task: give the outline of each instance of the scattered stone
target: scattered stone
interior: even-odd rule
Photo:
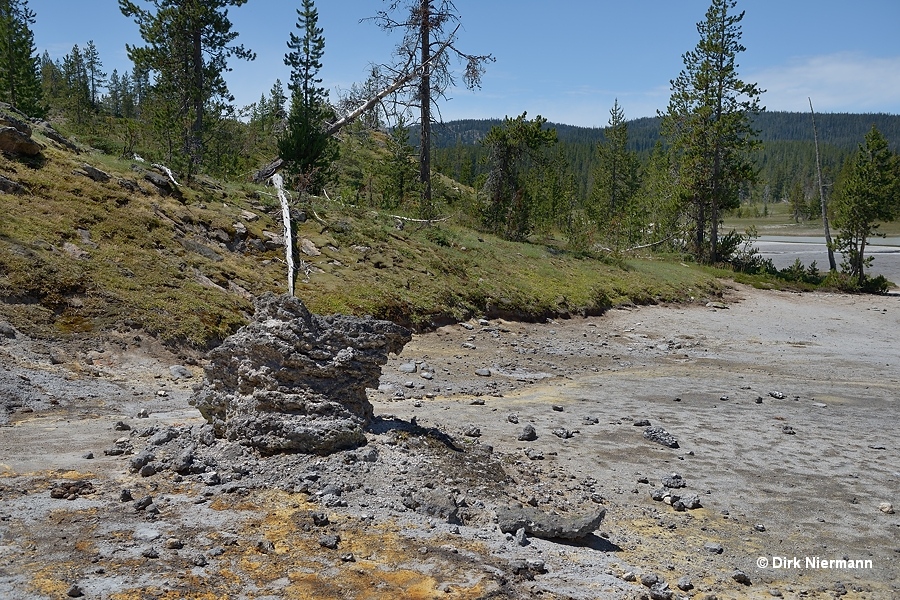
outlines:
[[[706,542],[703,547],[707,552],[715,554],[722,554],[724,550],[723,546],[721,544],[710,542]]]
[[[755,531],[760,532],[764,532],[767,530],[766,529],[765,525],[761,524],[755,524],[754,527]]]
[[[476,370],[475,371],[475,375],[483,377],[490,377],[491,373],[490,369],[484,368],[480,368]]]
[[[731,578],[738,583],[745,585],[751,585],[751,580],[747,574],[740,570],[736,570],[732,573]]]
[[[405,363],[400,365],[398,369],[401,373],[412,374],[417,372],[418,368],[414,361],[409,363]]]
[[[90,460],[95,458],[93,452],[88,452],[81,457],[87,460]]]
[[[889,514],[894,514],[894,508],[890,502],[881,502],[879,505],[879,509],[882,513]]]
[[[69,481],[56,484],[51,488],[50,493],[51,498],[58,499],[74,500],[83,495],[93,494],[95,490],[91,482],[87,480],[76,480],[74,481]]]
[[[319,540],[320,546],[330,549],[337,549],[340,541],[340,536],[335,534],[322,536]]]
[[[330,522],[328,517],[326,513],[320,512],[315,512],[311,514],[311,517],[314,525],[318,527],[322,527],[327,526]]]
[[[623,581],[629,582],[633,582],[636,581],[636,575],[631,571],[627,571],[629,572],[625,572],[622,576]]]
[[[110,181],[110,175],[103,171],[84,162],[81,167],[81,173],[93,180],[97,182],[104,183]]]
[[[670,448],[680,448],[677,439],[661,427],[649,427],[642,432],[644,438]]]
[[[518,424],[519,423],[519,419],[517,414],[515,413],[510,413],[507,417],[507,421],[510,423],[514,424]]]
[[[78,598],[84,596],[84,592],[80,586],[76,584],[72,584],[68,589],[66,593],[67,596],[73,598]]]
[[[782,426],[782,433],[789,435],[795,435],[795,431],[792,426],[787,425],[783,425],[785,426]]]
[[[146,549],[140,554],[144,557],[150,559],[155,559],[159,558],[159,553],[155,548],[151,547],[151,548]]]
[[[486,404],[484,399],[479,397],[474,399],[470,402],[470,405],[478,406],[482,406]]]
[[[585,416],[582,420],[585,425],[594,425],[599,424],[599,419],[595,417]]]
[[[642,419],[634,421],[633,425],[637,427],[649,427],[651,426],[651,422],[649,420],[645,419]]]
[[[527,538],[526,531],[524,527],[517,529],[514,537],[516,544],[521,547],[525,547],[530,543]]]
[[[554,435],[562,439],[568,439],[574,436],[573,432],[565,428],[556,428],[551,431]]]
[[[601,508],[585,514],[570,516],[545,513],[531,506],[520,507],[499,507],[495,510],[501,531],[505,533],[515,533],[522,527],[528,535],[545,539],[568,539],[577,540],[582,539],[596,530],[605,516],[606,508]]]
[[[355,562],[355,557],[353,553],[348,553],[340,555],[340,559],[344,562]]]
[[[564,407],[560,405],[552,405],[551,407],[553,411],[558,412],[562,412],[564,411]]]
[[[473,438],[481,436],[481,429],[473,425],[470,425],[464,430],[463,435],[467,437],[473,437]]]
[[[130,425],[127,424],[122,421],[118,421],[114,426],[114,430],[119,431],[127,431],[131,429]]]
[[[685,591],[689,591],[694,588],[691,578],[688,576],[683,576],[677,581],[676,585],[680,590]]]
[[[680,501],[685,508],[689,510],[694,510],[702,507],[699,497],[700,496],[694,495],[691,496],[680,498]]]
[[[655,573],[652,572],[641,575],[640,580],[641,584],[648,588],[652,587],[661,581],[661,578]]]
[[[142,511],[147,509],[147,507],[153,504],[153,497],[149,495],[135,501],[133,507],[138,511]]]
[[[763,399],[761,396],[757,396],[755,400],[756,405],[757,404],[761,404],[763,403]]]
[[[708,302],[706,305],[707,308],[711,308],[715,309],[726,310],[730,308],[725,304],[720,302]]]
[[[662,485],[667,488],[673,489],[677,489],[681,488],[686,487],[686,482],[680,474],[676,473],[673,473],[669,476],[665,477],[662,481]]]
[[[312,315],[299,299],[267,293],[257,298],[253,321],[210,352],[203,385],[190,400],[212,426],[217,436],[256,448],[264,453],[295,452],[326,454],[366,444],[365,428],[373,419],[373,407],[366,397],[365,388],[376,388],[389,352],[398,353],[411,338],[410,331],[391,322],[339,315],[324,316]]]
[[[544,460],[544,454],[536,449],[530,448],[526,448],[525,453],[527,457],[531,460]]]
[[[16,338],[16,331],[14,327],[8,323],[0,320],[0,337],[11,338]]]
[[[138,418],[149,418],[150,414],[150,413],[147,408],[143,408],[138,411],[138,412],[136,416]]]
[[[778,391],[770,391],[769,394],[772,398],[778,399],[780,400],[785,398],[785,396],[782,392]]]
[[[193,373],[186,367],[182,365],[174,365],[169,367],[170,374],[173,379],[188,379],[193,378]]]
[[[536,440],[538,436],[534,427],[530,424],[526,424],[523,428],[522,432],[519,434],[517,439],[520,441],[532,441]]]
[[[668,588],[668,584],[664,583],[659,583],[650,588],[649,592],[651,600],[672,600],[674,596],[673,591]]]
[[[168,538],[165,543],[165,547],[168,549],[175,550],[182,549],[184,545],[182,541],[177,538]]]
[[[131,501],[134,499],[133,498],[131,490],[127,489],[123,489],[120,493],[120,501],[125,502]]]

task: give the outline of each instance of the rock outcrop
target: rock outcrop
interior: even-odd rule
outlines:
[[[366,397],[365,388],[376,388],[388,354],[399,352],[411,338],[410,331],[391,322],[339,315],[323,316],[313,315],[298,298],[267,294],[257,298],[254,320],[210,353],[203,386],[190,400],[213,427],[217,436],[256,448],[264,453],[295,452],[326,454],[365,443],[364,429],[372,418],[374,409]]]

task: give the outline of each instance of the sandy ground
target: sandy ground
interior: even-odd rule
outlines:
[[[316,543],[320,533],[306,524],[316,499],[300,490],[246,489],[227,494],[193,480],[131,475],[121,457],[104,456],[102,450],[125,434],[112,428],[121,419],[137,428],[201,421],[186,403],[194,380],[172,380],[168,368],[178,360],[145,342],[103,340],[69,350],[66,360],[48,360],[48,346],[19,337],[0,344],[7,398],[17,398],[0,433],[0,598],[62,598],[76,585],[91,598],[431,598],[641,598],[650,594],[639,578],[652,573],[668,583],[674,598],[892,598],[900,596],[900,518],[883,503],[900,506],[900,451],[896,421],[900,370],[895,339],[900,327],[900,298],[765,292],[737,286],[710,307],[704,298],[689,306],[657,306],[614,310],[601,317],[534,324],[471,321],[417,337],[385,366],[380,389],[370,394],[377,414],[448,434],[460,444],[489,448],[510,479],[515,496],[549,511],[607,507],[607,516],[597,533],[579,544],[533,538],[523,548],[484,519],[454,527],[387,502],[348,492],[346,507],[331,507],[331,519],[354,556],[340,558]],[[400,481],[418,454],[440,460],[414,438],[395,447],[383,431],[372,431],[369,444],[380,451],[379,462],[358,472],[333,459],[296,458],[297,469],[318,465],[328,475]],[[436,485],[454,487],[489,514],[493,495],[485,481],[434,463]],[[683,495],[697,495],[703,507],[680,512],[650,496],[674,472],[684,477]],[[158,497],[161,513],[151,517],[118,500],[122,489]],[[90,481],[95,491],[70,500],[50,498],[49,488],[66,481]],[[645,440],[640,419],[662,428],[679,440],[676,449]],[[525,424],[532,424],[539,437],[530,443],[516,439]],[[539,561],[545,568],[522,571],[521,560]],[[681,591],[675,584],[686,576],[693,587]],[[151,411],[148,419],[134,418],[141,407]],[[158,558],[143,555],[155,543]],[[400,368],[418,362],[416,374]],[[184,548],[166,546],[175,537]],[[736,570],[751,583],[735,581]]]

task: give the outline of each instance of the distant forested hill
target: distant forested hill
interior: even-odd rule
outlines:
[[[754,120],[764,147],[758,157],[760,183],[750,192],[754,200],[778,201],[785,199],[797,189],[810,194],[815,185],[815,152],[812,123],[810,113],[788,112],[764,112]],[[816,116],[825,182],[832,182],[844,162],[857,148],[868,130],[875,125],[886,138],[894,151],[900,151],[900,115],[823,113]],[[484,164],[485,152],[480,143],[491,127],[502,123],[499,119],[451,121],[435,127],[433,134],[435,148],[434,165],[437,170],[468,185],[474,185],[479,175],[487,171]],[[591,128],[548,123],[547,127],[556,128],[560,143],[560,150],[565,154],[576,176],[580,193],[585,196],[590,190],[596,143],[604,140],[603,128]],[[659,140],[659,118],[640,118],[628,122],[629,145],[645,161]]]

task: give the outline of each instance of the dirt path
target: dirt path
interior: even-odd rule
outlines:
[[[896,420],[900,371],[895,339],[900,327],[900,298],[762,292],[738,286],[718,304],[614,310],[604,316],[535,325],[495,321],[454,325],[416,338],[384,368],[381,389],[370,394],[377,414],[451,436],[457,443],[479,448],[512,479],[512,497],[547,511],[576,512],[603,504],[608,515],[595,536],[580,545],[532,538],[524,547],[482,518],[454,526],[402,506],[390,489],[399,485],[454,489],[475,514],[489,514],[496,497],[479,464],[453,465],[427,441],[374,429],[368,438],[380,456],[375,464],[310,457],[278,462],[250,459],[248,464],[271,477],[272,489],[211,488],[198,479],[144,478],[128,472],[122,458],[101,455],[122,434],[139,444],[138,436],[113,430],[120,419],[137,428],[201,422],[186,403],[192,381],[171,380],[165,355],[141,362],[139,348],[109,347],[94,357],[91,374],[73,372],[85,352],[58,366],[20,339],[0,345],[0,360],[9,365],[7,386],[21,398],[0,438],[0,596],[59,598],[75,583],[94,598],[203,597],[208,592],[248,598],[502,597],[637,598],[650,593],[639,578],[655,573],[676,597],[894,598],[900,595],[900,519],[881,504],[900,504],[900,450]],[[323,478],[346,482],[342,505],[327,508],[343,540],[339,556],[315,543],[323,532],[307,524],[310,514],[323,508],[316,495],[280,485],[289,470],[317,469]],[[702,507],[681,511],[650,496],[675,472],[686,485],[669,493],[698,499]],[[118,501],[122,489],[164,498],[160,514],[152,518]],[[97,491],[69,501],[49,497],[50,486],[65,480],[90,480]],[[643,419],[677,438],[678,449],[645,439]],[[538,433],[534,441],[517,440],[527,423]],[[164,543],[174,535],[185,549],[165,550]],[[150,407],[150,418],[134,419],[140,407]],[[834,561],[863,561],[856,570]],[[159,558],[143,556],[153,543]],[[528,559],[543,567],[519,568]],[[750,584],[733,579],[740,570]]]

